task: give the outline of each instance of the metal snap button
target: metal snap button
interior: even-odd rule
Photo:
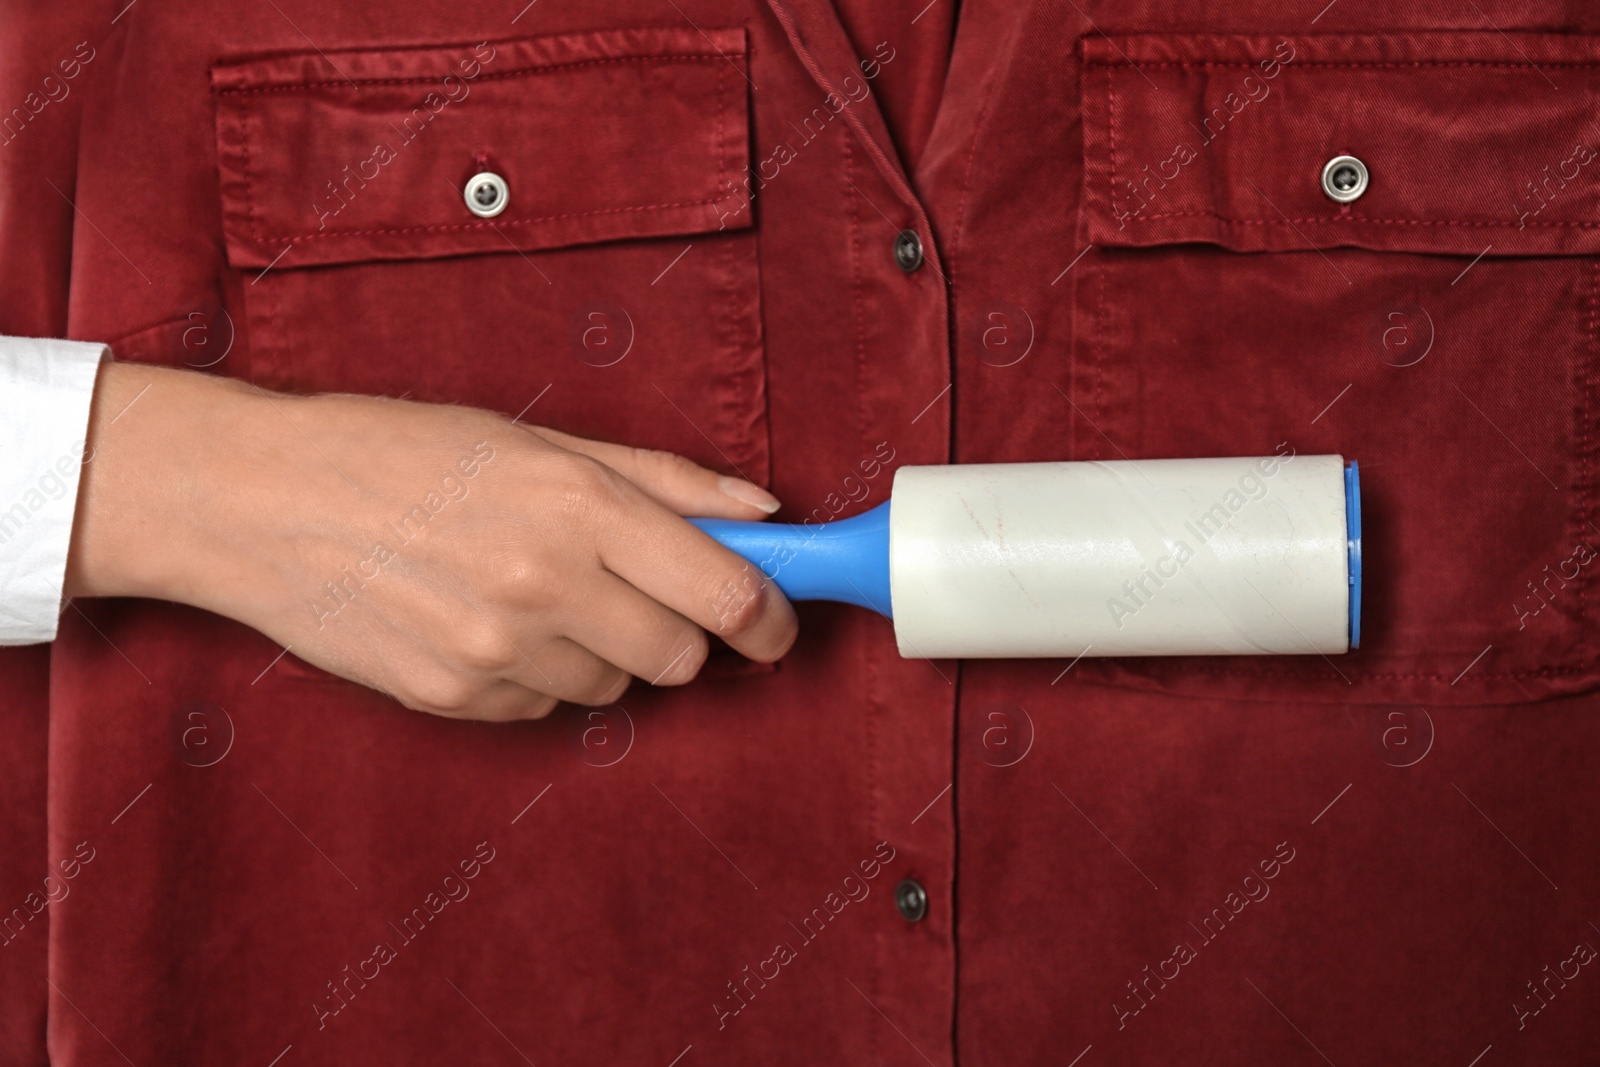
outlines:
[[[924,258],[922,242],[914,229],[904,229],[897,234],[893,250],[895,261],[899,268],[908,273],[915,271],[922,265]]]
[[[916,923],[925,917],[927,909],[927,896],[923,887],[916,880],[906,879],[897,884],[895,892],[895,901],[898,912],[906,921]]]
[[[1369,182],[1368,170],[1362,161],[1353,156],[1341,155],[1329,160],[1322,169],[1321,182],[1323,190],[1330,199],[1340,203],[1350,203],[1361,197],[1367,190]]]
[[[509,189],[505,180],[499,175],[492,172],[481,172],[469,178],[464,187],[464,199],[467,207],[474,214],[483,218],[491,218],[503,213],[509,201]]]

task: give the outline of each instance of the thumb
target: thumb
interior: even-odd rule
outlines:
[[[680,454],[586,439],[543,427],[525,426],[521,427],[552,444],[597,460],[623,476],[654,500],[681,516],[758,520],[777,512],[780,502],[767,491],[746,480],[710,471]]]

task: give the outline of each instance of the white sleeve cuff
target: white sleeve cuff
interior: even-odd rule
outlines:
[[[62,604],[62,593],[94,388],[99,366],[111,353],[106,345],[66,341],[0,337],[0,646],[48,642],[56,636]]]

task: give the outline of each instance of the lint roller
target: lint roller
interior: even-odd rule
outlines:
[[[709,535],[763,570],[791,600],[832,600],[858,605],[892,618],[899,652],[907,658],[975,658],[1342,653],[1359,646],[1361,550],[1358,468],[1337,455],[1300,456],[1289,453],[1263,457],[910,466],[897,469],[888,502],[844,521],[790,525],[714,519],[691,520]]]

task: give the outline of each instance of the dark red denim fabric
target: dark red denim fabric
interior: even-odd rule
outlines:
[[[816,0],[685,0],[656,12],[616,3],[481,10],[432,3],[228,5],[144,0],[130,10],[5,15],[7,108],[85,40],[96,50],[64,102],[43,107],[0,146],[0,330],[112,340],[120,358],[196,366],[289,390],[350,390],[494,407],[566,431],[674,450],[772,486],[789,521],[848,515],[884,500],[898,464],[1339,452],[1362,462],[1367,558],[1363,649],[1339,658],[928,663],[898,659],[888,622],[848,607],[803,605],[801,642],[775,670],[721,656],[696,684],[509,727],[434,720],[314,670],[242,626],[169,604],[104,601],[68,611],[51,652],[8,652],[6,805],[6,908],[60,863],[78,861],[69,894],[0,950],[6,1062],[59,1063],[895,1063],[1580,1062],[1598,1054],[1600,881],[1595,622],[1596,162],[1600,16],[1556,4],[1201,3],[849,5],[844,17]],[[489,226],[464,210],[460,185],[479,168],[506,175],[511,205]],[[1345,207],[1321,194],[1322,164],[1343,153],[1365,160],[1371,190]],[[927,887],[928,917],[908,924],[893,906],[901,878]],[[917,229],[928,261],[907,275],[891,256],[898,230]]]

